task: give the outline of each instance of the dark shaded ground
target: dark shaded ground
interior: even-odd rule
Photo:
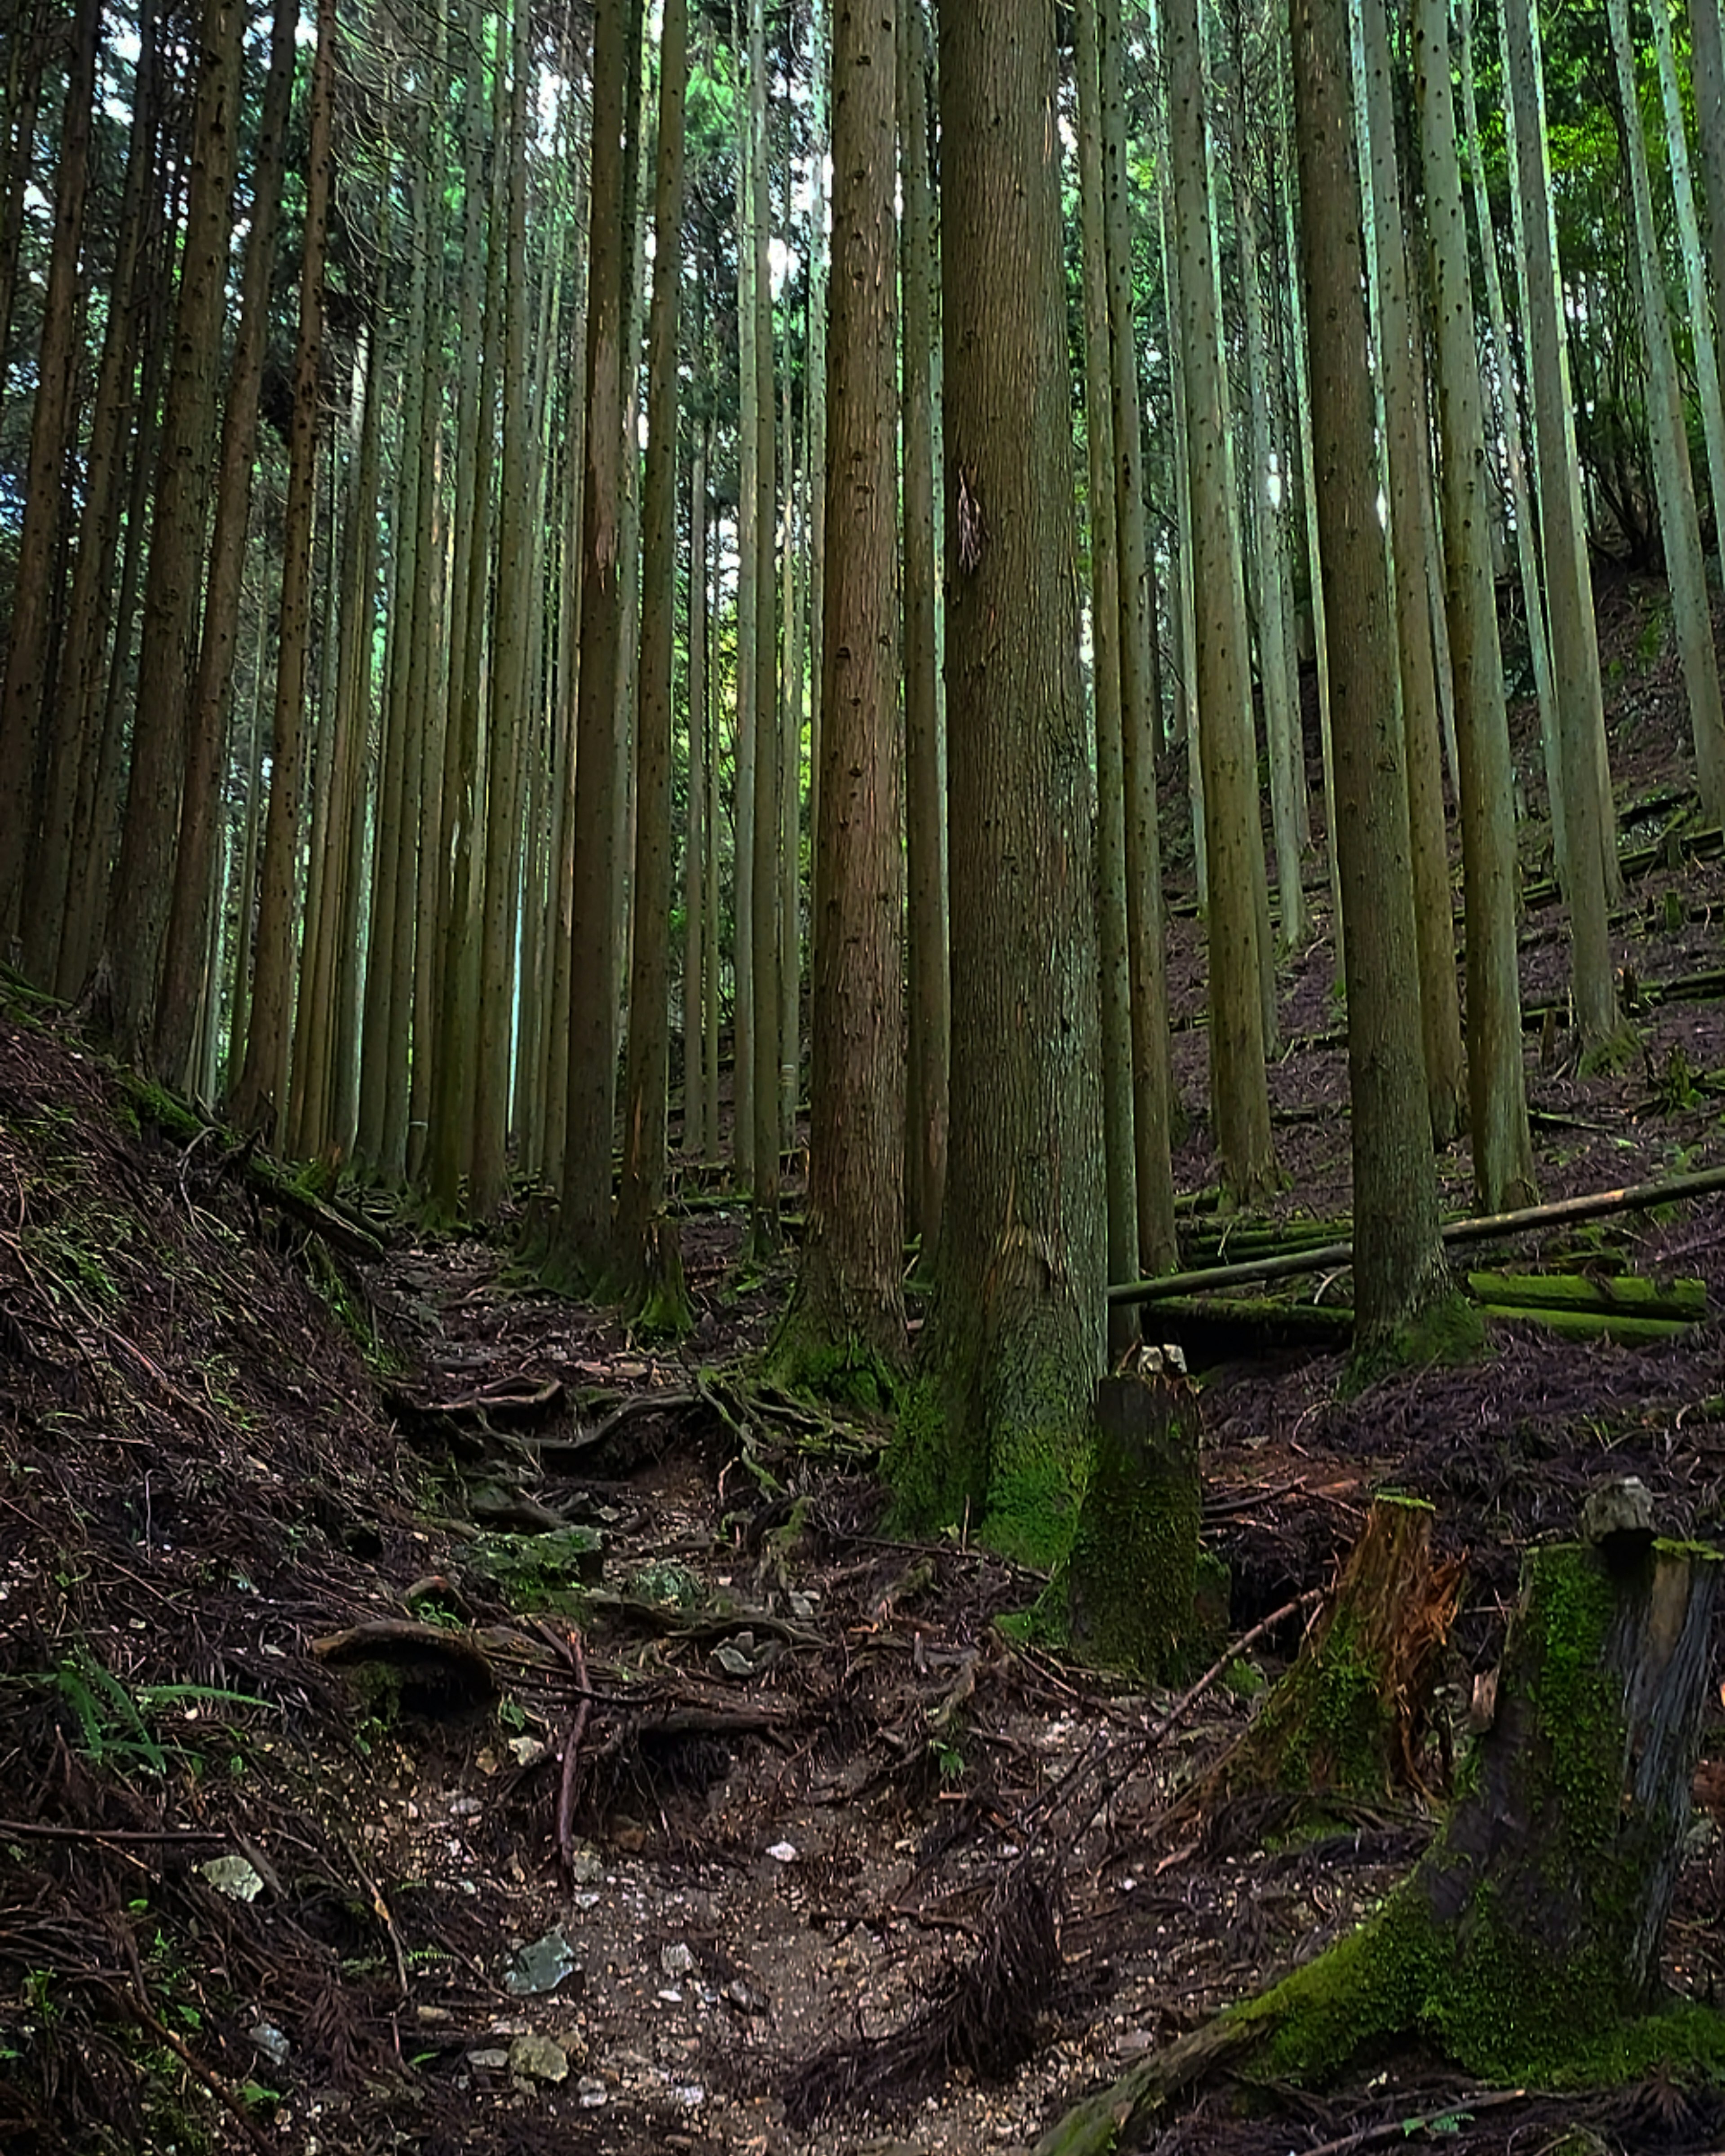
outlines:
[[[1174,1800],[1250,1712],[1219,1684],[1160,1732],[1167,1707],[1002,1638],[992,1620],[1031,1600],[1039,1582],[955,1541],[919,1550],[883,1534],[875,1431],[847,1430],[741,1382],[734,1358],[761,1343],[789,1276],[740,1274],[733,1215],[691,1212],[684,1248],[701,1328],[680,1355],[636,1343],[611,1321],[511,1285],[496,1248],[398,1235],[381,1265],[359,1268],[254,1190],[215,1132],[186,1144],[40,1008],[13,998],[0,1016],[0,2127],[18,2156],[56,2150],[766,2151],[1023,2148],[1076,2097],[1341,1933],[1424,1847],[1430,1816],[1401,1801],[1334,1816],[1322,1840],[1286,1842],[1286,1812],[1260,1803],[1194,1821]],[[1717,1537],[1725,1491],[1725,1329],[1717,1317],[1681,1339],[1636,1350],[1503,1327],[1477,1366],[1397,1377],[1343,1401],[1337,1355],[1205,1335],[1206,1539],[1230,1567],[1234,1635],[1327,1578],[1382,1481],[1429,1496],[1468,1573],[1426,1770],[1440,1784],[1476,1674],[1493,1666],[1526,1543],[1565,1531],[1600,1472],[1638,1472],[1673,1532]],[[1543,1195],[1612,1188],[1725,1159],[1725,1007],[1661,993],[1722,961],[1725,863],[1687,842],[1679,689],[1645,591],[1603,592],[1625,845],[1658,844],[1615,921],[1642,1047],[1618,1072],[1582,1079],[1563,1026],[1527,1037]],[[1327,2097],[1230,2084],[1204,2092],[1142,2145],[1227,2156],[1431,2142],[1475,2152],[1543,2148],[1578,2123],[1621,2152],[1725,2146],[1719,2098],[1658,2083],[1594,2097],[1486,2099],[1432,2062],[1405,2057]],[[1346,1061],[1322,952],[1286,970],[1283,1057],[1271,1075],[1289,1220],[1347,1208]],[[1490,1250],[1477,1262],[1523,1269],[1569,1262],[1701,1279],[1725,1307],[1725,1209],[1711,1200]],[[1725,1774],[1703,1770],[1700,1818],[1667,1945],[1671,1982],[1714,1996],[1724,1970],[1725,1847],[1707,1815]],[[603,1538],[603,1579],[536,1610],[495,1569],[500,1537],[560,1522]],[[1180,1091],[1197,1111],[1206,1089],[1199,931],[1180,917],[1170,933]],[[1527,824],[1528,1002],[1562,998],[1561,910],[1540,895],[1540,825]],[[558,1928],[567,1973],[543,1993],[510,1989],[517,1952]],[[351,1661],[318,1649],[357,1626],[418,1624]],[[1196,1112],[1178,1168],[1188,1193],[1215,1179]],[[1298,1642],[1290,1620],[1252,1652],[1269,1676]],[[1470,1207],[1463,1146],[1442,1163],[1447,1203]],[[1348,1281],[1317,1276],[1297,1293],[1345,1303]],[[252,1899],[205,1866],[241,1859]],[[1194,1213],[1193,1253],[1214,1247],[1217,1224]]]

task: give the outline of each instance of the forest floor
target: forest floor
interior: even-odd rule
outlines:
[[[1330,1812],[1316,1839],[1262,1800],[1194,1817],[1173,1799],[1248,1722],[1251,1691],[1296,1650],[1301,1620],[1276,1625],[1153,1744],[1144,1738],[1167,1705],[999,1631],[1041,1582],[957,1538],[916,1548],[885,1531],[879,1430],[841,1427],[745,1381],[791,1277],[740,1265],[740,1222],[690,1182],[684,1254],[699,1327],[672,1353],[514,1277],[506,1245],[392,1227],[382,1260],[361,1262],[249,1178],[245,1152],[197,1136],[82,1045],[64,1015],[8,993],[0,1018],[0,2121],[13,2156],[108,2150],[747,2152],[747,2156],[1024,2149],[1074,2101],[1339,1935],[1412,1864],[1432,1832],[1432,1808],[1403,1798]],[[1442,1551],[1467,1563],[1424,1774],[1441,1792],[1477,1676],[1496,1666],[1523,1549],[1568,1529],[1601,1473],[1640,1475],[1669,1533],[1717,1537],[1725,1506],[1725,1319],[1642,1348],[1498,1325],[1476,1363],[1393,1377],[1344,1399],[1339,1346],[1224,1321],[1187,1336],[1203,1420],[1206,1543],[1230,1569],[1229,1637],[1331,1580],[1381,1484],[1430,1499]],[[1542,891],[1537,757],[1527,762],[1525,997],[1560,1014],[1527,1034],[1543,1197],[1611,1189],[1725,1161],[1725,862],[1697,830],[1662,588],[1615,583],[1601,594],[1624,849],[1643,853],[1614,925],[1640,1046],[1615,1072],[1581,1075],[1563,1020],[1562,915]],[[1263,2156],[1428,2141],[1467,2152],[1552,2149],[1568,2128],[1624,2153],[1725,2147],[1725,2092],[1656,2082],[1602,2092],[1478,2092],[1437,2061],[1407,2054],[1322,2095],[1232,2079],[1185,2100],[1140,2145],[1194,2156]],[[1273,1092],[1289,1224],[1347,1209],[1346,1061],[1325,954],[1287,965]],[[1496,1245],[1475,1264],[1697,1279],[1725,1310],[1725,1207],[1712,1199]],[[1711,1999],[1725,1977],[1725,1844],[1712,1819],[1725,1738],[1717,1702],[1666,1958],[1671,1984]],[[1211,1186],[1198,927],[1177,916],[1170,947],[1186,1193]],[[1063,1848],[1048,1956],[1005,1933],[1002,1886],[1028,1847]],[[1441,1160],[1446,1207],[1472,1210],[1465,1143]],[[1306,1312],[1345,1295],[1345,1275],[1299,1286]],[[993,1996],[975,1980],[993,1957],[1015,1980]],[[1195,1207],[1193,1255],[1226,1239]]]

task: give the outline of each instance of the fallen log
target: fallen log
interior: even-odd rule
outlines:
[[[1478,1216],[1445,1223],[1440,1232],[1446,1246],[1499,1240],[1546,1227],[1596,1219],[1725,1191],[1725,1167],[1495,1214]],[[1179,1296],[1207,1293],[1228,1287],[1346,1268],[1353,1263],[1353,1246],[1350,1239],[1317,1248],[1272,1254],[1217,1267],[1181,1272],[1112,1286],[1106,1291],[1110,1305],[1140,1304]]]

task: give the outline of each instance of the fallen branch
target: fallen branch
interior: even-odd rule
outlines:
[[[1725,1191],[1725,1167],[1511,1211],[1448,1222],[1440,1231],[1446,1247],[1502,1239],[1545,1227],[1588,1220]],[[1270,1280],[1291,1278],[1352,1265],[1354,1248],[1350,1239],[1322,1247],[1255,1258],[1226,1265],[1117,1285],[1106,1291],[1111,1306],[1140,1304]]]

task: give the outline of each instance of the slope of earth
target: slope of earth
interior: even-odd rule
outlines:
[[[1415,1794],[1328,1811],[1315,1837],[1278,1804],[1196,1809],[1184,1793],[1235,1736],[1385,1482],[1431,1499],[1445,1549],[1469,1564],[1421,1775],[1439,1798],[1532,1540],[1565,1532],[1601,1473],[1638,1473],[1671,1532],[1717,1537],[1725,1497],[1725,1332],[1719,1319],[1636,1348],[1505,1325],[1475,1366],[1400,1375],[1344,1399],[1340,1354],[1272,1313],[1183,1314],[1204,1422],[1206,1537],[1230,1583],[1213,1596],[1216,1665],[1190,1698],[1146,1697],[1001,1633],[1041,1584],[957,1538],[915,1548],[888,1533],[874,1463],[883,1436],[762,1390],[746,1374],[789,1279],[742,1269],[738,1219],[691,1185],[682,1232],[699,1329],[675,1354],[520,1284],[499,1245],[407,1236],[368,1261],[369,1224],[260,1174],[255,1158],[108,1070],[59,1019],[13,995],[0,1011],[0,2120],[17,2156],[53,2151],[747,2151],[752,2156],[1025,2149],[1073,2100],[1341,1934],[1418,1856],[1434,1813]],[[1527,759],[1526,959],[1529,1081],[1546,1198],[1613,1188],[1725,1160],[1725,1013],[1717,997],[1725,870],[1684,803],[1680,696],[1645,592],[1607,605],[1626,848],[1643,848],[1615,924],[1640,1045],[1615,1070],[1583,1074],[1563,1023],[1561,911],[1543,890],[1538,780]],[[1256,2156],[1428,2141],[1476,2153],[1551,2148],[1572,2128],[1616,2152],[1725,2146],[1725,2103],[1667,2079],[1589,2097],[1480,2092],[1412,2056],[1325,2096],[1228,2083],[1176,2107],[1141,2145],[1192,2156]],[[1287,1186],[1271,1212],[1282,1233],[1346,1211],[1346,1052],[1322,947],[1287,962],[1273,1095]],[[1712,1199],[1527,1235],[1470,1263],[1698,1280],[1715,1314],[1725,1298],[1725,1211]],[[1673,1986],[1712,1998],[1723,1979],[1725,1730],[1712,1727],[1666,1966]],[[1190,1260],[1224,1257],[1249,1229],[1210,1215],[1200,932],[1186,916],[1171,931]],[[1345,1272],[1299,1285],[1299,1321],[1347,1298]],[[1443,1157],[1446,1204],[1469,1209],[1466,1145]]]

